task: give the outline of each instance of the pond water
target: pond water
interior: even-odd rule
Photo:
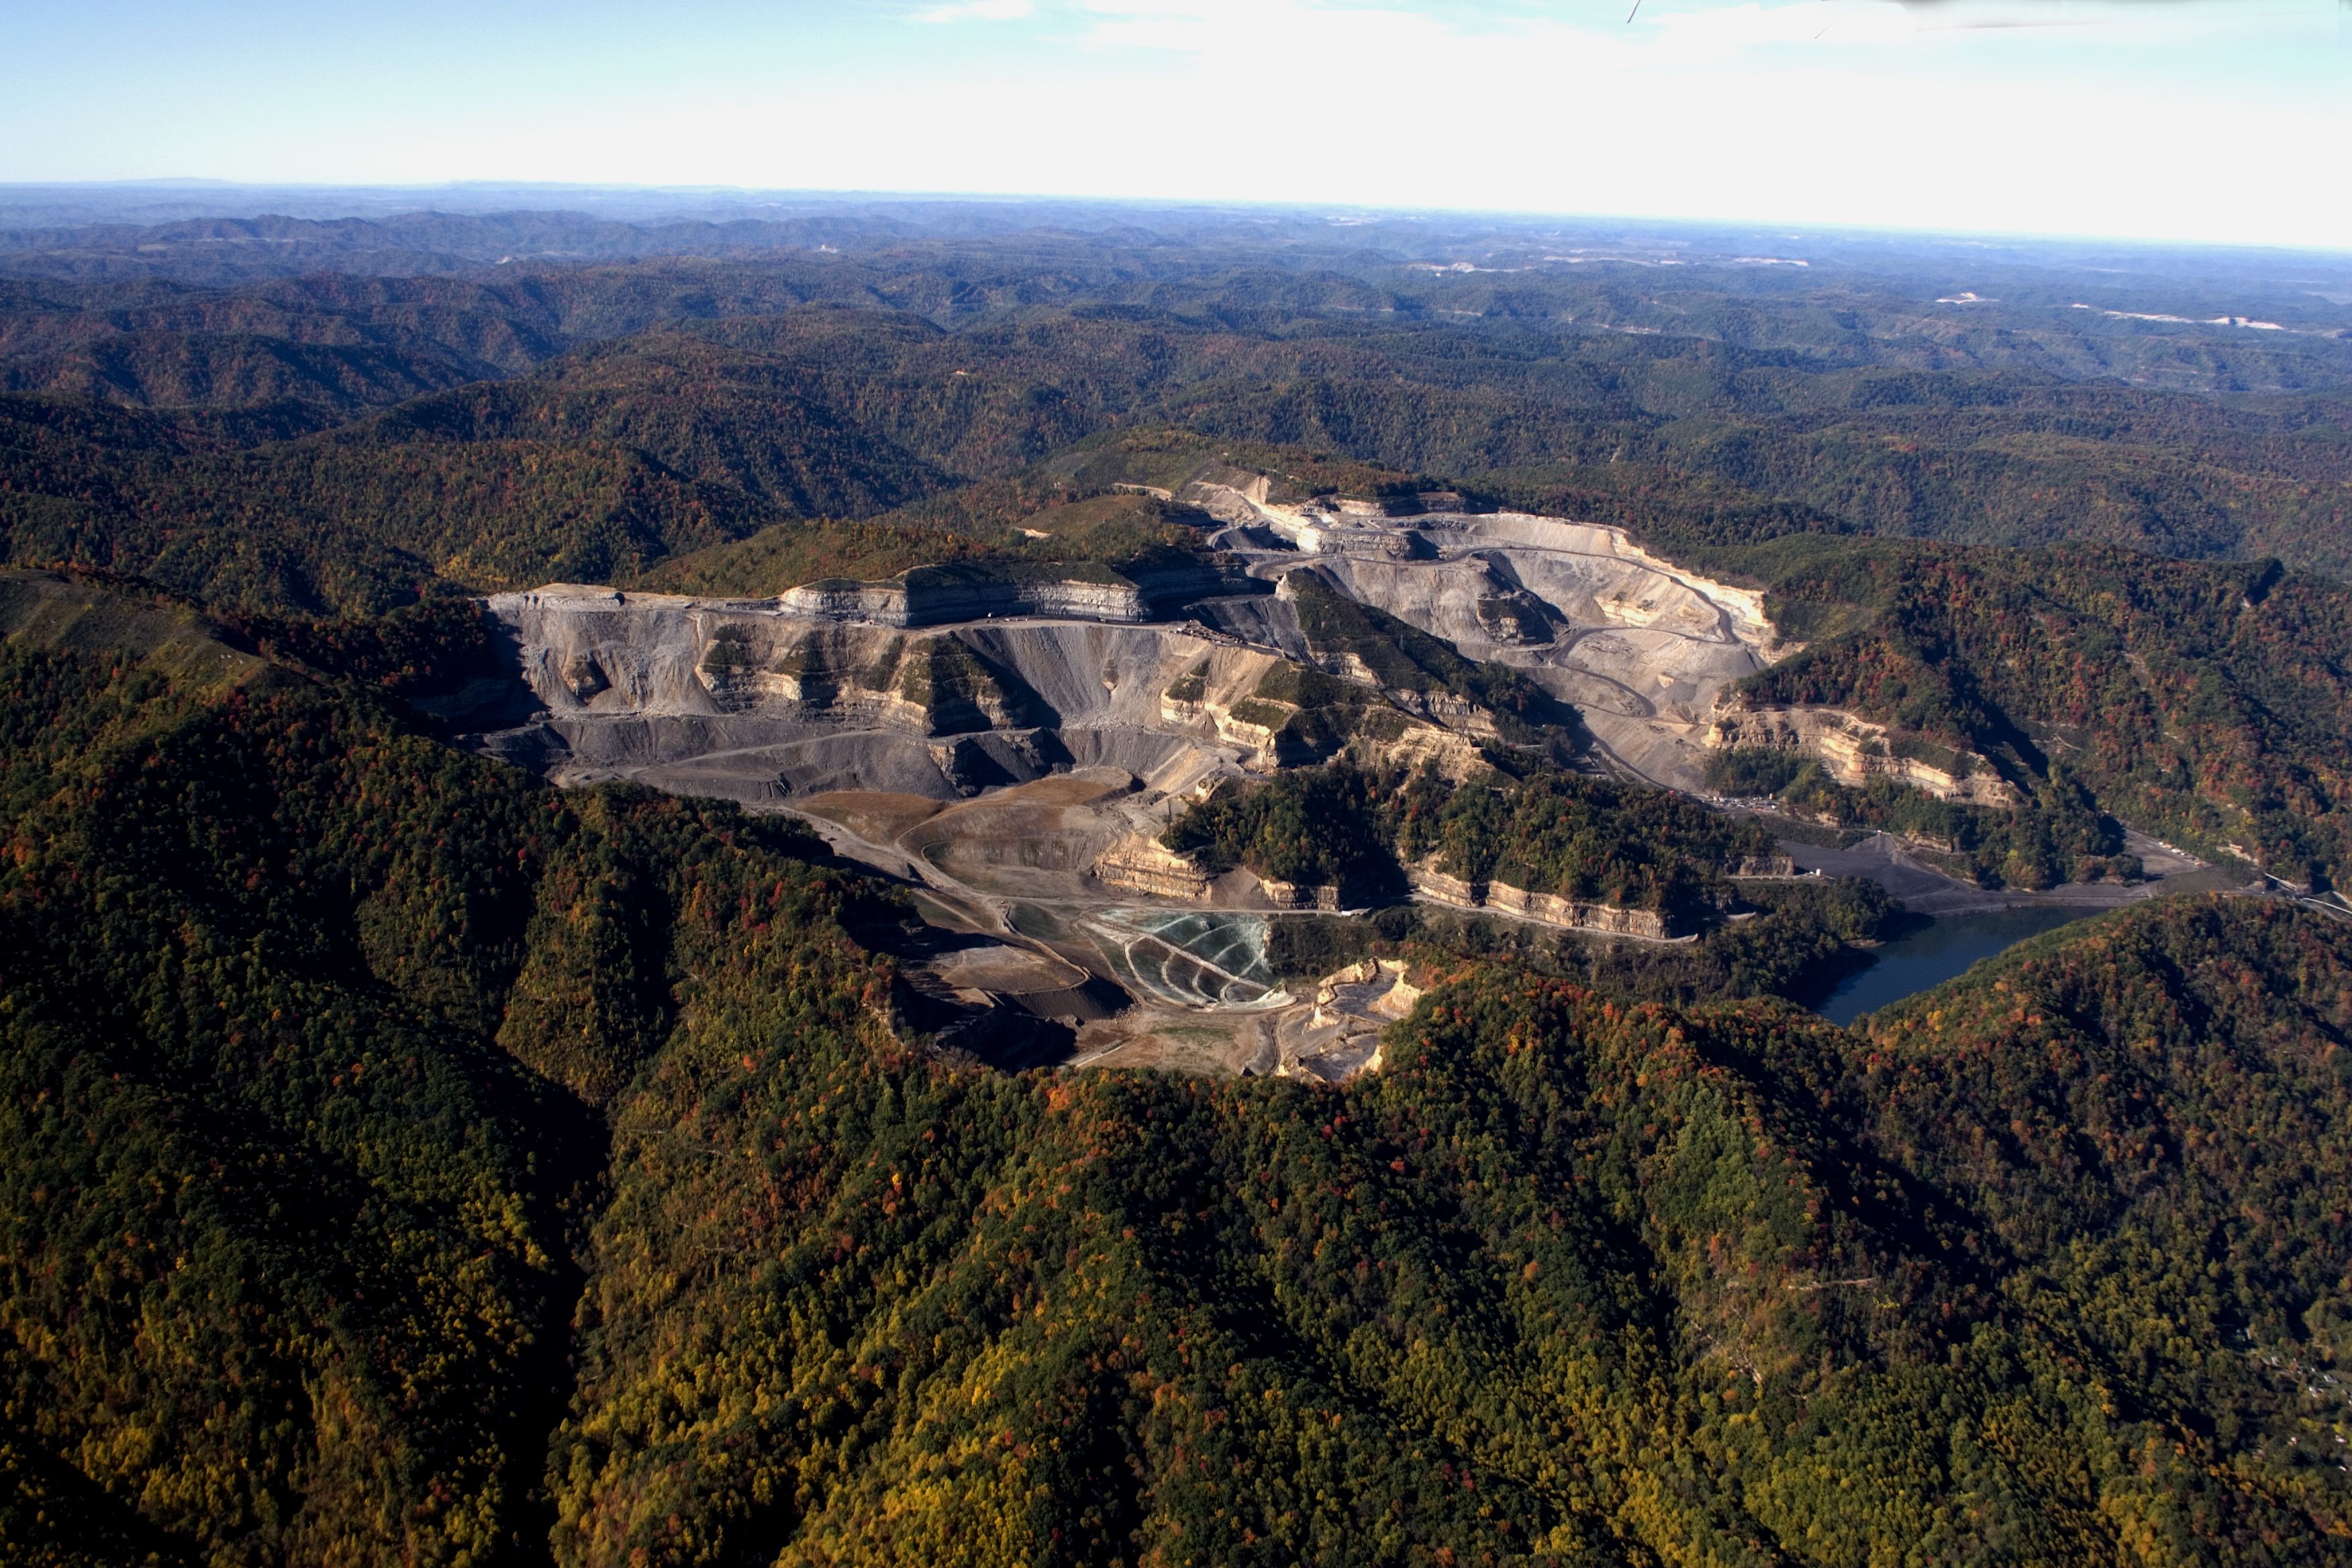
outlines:
[[[1857,1017],[1956,977],[1981,959],[1990,957],[2026,939],[2097,911],[2089,908],[2044,906],[1939,918],[1876,949],[1873,963],[1843,980],[1819,1009],[1832,1022],[1845,1026]]]

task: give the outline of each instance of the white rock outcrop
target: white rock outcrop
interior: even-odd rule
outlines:
[[[1847,787],[1860,787],[1876,776],[1948,802],[1989,807],[2010,807],[2020,804],[2019,793],[1980,755],[1937,747],[1950,758],[1949,765],[1900,752],[1905,739],[1886,727],[1838,709],[1813,707],[1752,709],[1735,707],[1719,711],[1704,737],[1709,748],[1789,751],[1818,760],[1832,779]]]

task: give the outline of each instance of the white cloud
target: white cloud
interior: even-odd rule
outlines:
[[[1034,10],[1033,0],[961,0],[958,3],[934,6],[917,13],[913,19],[920,23],[940,24],[971,20],[995,21],[1019,20],[1031,16]]]
[[[2108,47],[2264,38],[2273,46],[2309,32],[2335,8],[2325,0],[2275,0],[2252,8],[2242,0],[2030,0],[2030,15],[2019,12],[2019,0],[1941,0],[1931,5],[1885,0],[1649,0],[1630,18],[1608,0],[1543,5],[1419,5],[1411,0],[1064,0],[1055,9],[1089,21],[1083,41],[1095,47],[1167,51],[1286,71],[1304,67],[1319,78],[1385,57],[1390,67],[1423,76],[1440,60],[1486,71],[1541,60],[1556,66],[1640,62],[1658,68],[1716,63],[1764,51],[1790,61],[1836,50],[1901,49],[1914,56],[1968,49],[1994,35],[2011,35],[2016,49],[2031,55],[2053,33]]]
[[[1876,0],[1801,0],[1791,4],[1771,5],[1749,4],[1719,8],[1686,10],[1644,9],[1639,26],[1661,48],[1689,58],[1720,58],[1748,48],[1775,46],[1827,44],[1841,47],[1890,44],[1916,37],[1920,29],[1915,19],[1901,7]]]

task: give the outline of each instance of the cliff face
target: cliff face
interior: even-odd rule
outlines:
[[[1446,641],[1465,658],[1505,664],[1580,711],[1586,727],[1622,762],[1654,780],[1686,788],[1701,787],[1706,763],[1700,734],[1726,688],[1791,651],[1765,614],[1761,593],[1706,577],[1644,552],[1621,530],[1515,512],[1478,514],[1432,510],[1405,531],[1326,510],[1265,507],[1266,523],[1311,558],[1312,569],[1344,595]],[[1423,716],[1458,729],[1475,719],[1432,709]]]
[[[570,782],[630,776],[660,787],[756,800],[830,788],[888,789],[944,798],[1074,765],[1110,764],[1148,778],[1188,757],[1238,762],[1244,747],[1222,733],[1213,713],[1253,688],[1275,658],[1167,625],[1117,625],[1099,620],[995,621],[929,630],[799,612],[787,601],[713,601],[560,584],[488,601],[512,644],[520,679],[541,712],[528,724],[485,738],[485,748]],[[1203,700],[1190,707],[1162,695],[1192,671]]]
[[[1754,749],[1794,752],[1819,760],[1836,783],[1859,788],[1874,777],[1882,777],[1942,800],[1970,805],[2010,807],[2019,804],[2020,795],[1981,755],[1938,747],[1927,747],[1843,710],[1825,708],[1736,709],[1720,710],[1706,734],[1706,744],[1717,750]],[[1927,754],[1904,754],[1907,745]]]
[[[1318,984],[1312,1008],[1303,1016],[1287,1016],[1277,1028],[1278,1077],[1300,1077],[1326,1083],[1341,1083],[1382,1067],[1381,1039],[1389,1026],[1410,1014],[1424,993],[1409,979],[1409,965],[1398,960],[1367,959],[1328,975]]]
[[[929,631],[804,613],[788,594],[782,601],[709,601],[560,585],[491,598],[488,606],[514,640],[521,678],[551,715],[756,715],[902,727],[936,734],[1111,721],[1161,721],[1160,693],[1184,661],[1249,664],[1247,678],[1271,660],[1208,643],[1181,628],[1092,624],[981,625]]]
[[[1089,619],[1115,623],[1140,623],[1151,616],[1142,589],[1135,583],[1054,579],[1029,581],[925,575],[920,572],[886,583],[824,582],[789,589],[777,603],[788,613],[813,618],[866,622],[899,629],[1010,616]]]
[[[1259,877],[1259,886],[1265,898],[1279,908],[1331,911],[1336,912],[1343,908],[1343,891],[1339,886],[1328,884],[1299,884],[1271,878]]]
[[[921,629],[803,612],[791,594],[780,601],[710,601],[558,585],[488,601],[513,641],[523,682],[542,709],[541,736],[586,765],[625,773],[719,752],[740,755],[856,735],[936,742],[873,773],[874,786],[926,791],[1019,780],[1070,759],[1115,763],[1140,774],[1188,746],[1261,768],[1310,761],[1321,754],[1294,733],[1297,705],[1255,695],[1278,657],[1181,626],[1034,618]],[[1478,765],[1474,741],[1457,731],[1484,717],[1458,703],[1450,730],[1397,710],[1360,740],[1369,751],[1416,765],[1425,758],[1456,778]],[[824,769],[827,787],[858,787],[856,761],[835,744]],[[1099,751],[1120,734],[1155,737],[1140,752],[1126,741],[1116,756]]]
[[[1339,751],[1466,778],[1496,732],[1493,716],[1447,679],[1383,680],[1367,662],[1394,652],[1387,642],[1310,647],[1293,595],[1262,581],[1235,595],[1223,556],[1145,571],[998,560],[919,566],[888,582],[820,581],[768,600],[709,600],[560,584],[488,601],[513,642],[524,688],[541,710],[524,724],[510,702],[485,747],[572,783],[621,776],[671,789],[761,799],[824,789],[879,789],[949,797],[1071,766],[1106,764],[1153,778],[1185,758],[1207,766],[1266,768],[1321,762]],[[1583,715],[1618,759],[1654,777],[1681,778],[1715,693],[1777,646],[1756,595],[1687,574],[1642,552],[1617,531],[1514,514],[1431,513],[1366,554],[1317,556],[1318,581],[1452,642],[1470,658],[1500,658]],[[1960,799],[2001,792],[1995,777],[1934,779],[1910,756],[1905,776]],[[1268,516],[1262,494],[1236,488],[1226,497],[1236,515]],[[1379,531],[1381,519],[1322,509],[1325,522]],[[1841,763],[1850,777],[1874,754],[1861,745]],[[1167,618],[1186,605],[1198,622]],[[1323,675],[1350,683],[1337,697]]]
[[[1264,584],[1208,563],[1118,572],[1086,563],[1060,569],[1040,563],[922,565],[885,582],[828,580],[790,588],[775,603],[780,610],[801,616],[912,629],[1010,616],[1091,620],[1132,625],[1165,616],[1196,596],[1264,592]]]
[[[1675,936],[1661,915],[1652,911],[1568,899],[1553,894],[1532,892],[1500,881],[1473,882],[1450,876],[1428,862],[1409,869],[1409,884],[1417,897],[1463,910],[1494,910],[1553,925],[1655,941],[1673,940]]]
[[[1402,767],[1410,773],[1431,765],[1444,777],[1458,784],[1485,770],[1488,765],[1474,740],[1454,731],[1426,724],[1402,724],[1394,739],[1358,738],[1352,744],[1370,764]]]
[[[1188,858],[1170,850],[1142,832],[1129,834],[1097,858],[1090,868],[1095,878],[1108,886],[1153,896],[1197,900],[1207,896],[1210,879]]]

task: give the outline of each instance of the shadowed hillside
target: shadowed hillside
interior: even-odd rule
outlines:
[[[2167,901],[2054,935],[1848,1034],[1771,1002],[1664,1008],[1491,962],[1444,961],[1376,1072],[1345,1089],[1114,1073],[1003,1075],[932,1060],[890,1025],[889,901],[770,824],[633,792],[558,793],[421,737],[362,688],[228,649],[189,611],[47,579],[8,586],[5,1116],[0,1525],[11,1561],[747,1563],[951,1558],[1386,1562],[1756,1555],[1831,1564],[1917,1550],[2042,1560],[2326,1562],[2352,1502],[2336,1460],[2343,1117],[2334,1062],[2352,1019],[2352,940],[2343,925],[2260,900]],[[306,656],[399,687],[416,659],[346,636]]]

